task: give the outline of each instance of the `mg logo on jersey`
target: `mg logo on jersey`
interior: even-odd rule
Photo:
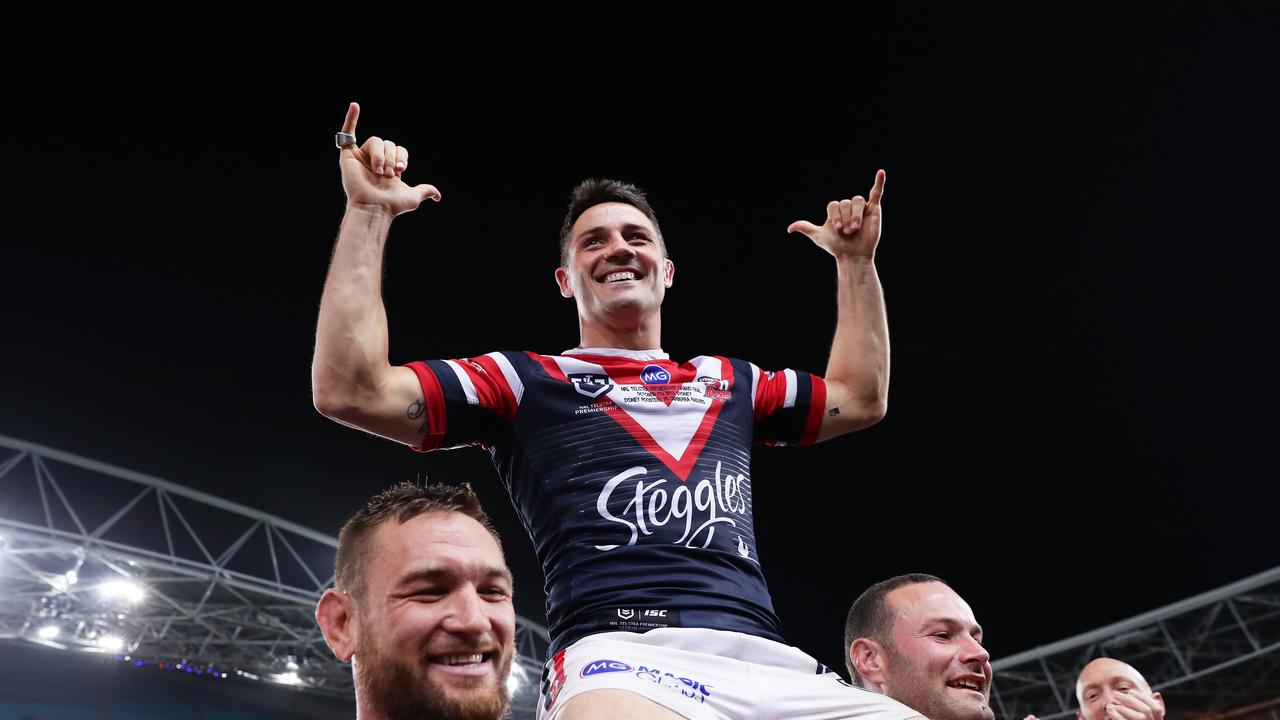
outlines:
[[[575,373],[567,376],[571,382],[576,392],[592,399],[598,398],[613,389],[613,383],[607,376],[589,373]]]
[[[670,373],[659,366],[651,364],[646,366],[642,371],[640,375],[641,381],[646,385],[662,385],[667,384],[671,381],[671,377]]]
[[[589,676],[608,673],[623,672],[629,672],[633,670],[633,667],[623,662],[613,660],[603,659],[587,663],[580,672],[580,677],[584,678]]]

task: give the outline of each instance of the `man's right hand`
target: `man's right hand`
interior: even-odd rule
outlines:
[[[442,196],[435,186],[428,184],[409,186],[400,178],[407,169],[409,151],[404,147],[377,137],[369,137],[361,147],[353,143],[343,146],[340,150],[340,165],[342,180],[349,206],[386,212],[393,216],[415,210],[425,200],[429,198],[438,202]],[[351,102],[341,132],[355,134],[360,109],[357,103]]]
[[[1106,707],[1105,719],[1110,720],[1164,720],[1165,710],[1162,700],[1157,699],[1159,693],[1151,694],[1144,692],[1139,688],[1129,693],[1117,693]]]

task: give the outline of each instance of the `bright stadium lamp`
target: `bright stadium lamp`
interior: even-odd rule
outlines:
[[[136,583],[125,580],[114,580],[103,584],[98,588],[101,595],[107,599],[121,599],[130,603],[140,602],[145,596],[145,590]]]

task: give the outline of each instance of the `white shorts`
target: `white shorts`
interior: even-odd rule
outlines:
[[[544,667],[537,720],[554,720],[568,701],[579,694],[600,689],[626,690],[643,696],[691,720],[768,720],[774,718],[817,720],[905,720],[922,714],[885,696],[853,686],[797,648],[743,633],[697,628],[659,628],[644,633],[612,632],[593,634],[554,654]]]

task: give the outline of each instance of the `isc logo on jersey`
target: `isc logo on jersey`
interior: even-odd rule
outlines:
[[[659,366],[651,364],[646,366],[642,371],[640,375],[642,382],[646,385],[660,385],[667,384],[671,381],[671,377],[670,373]]]
[[[634,667],[622,662],[613,660],[603,659],[587,663],[580,672],[580,677],[584,678],[589,676],[607,673],[626,672],[632,671]]]

